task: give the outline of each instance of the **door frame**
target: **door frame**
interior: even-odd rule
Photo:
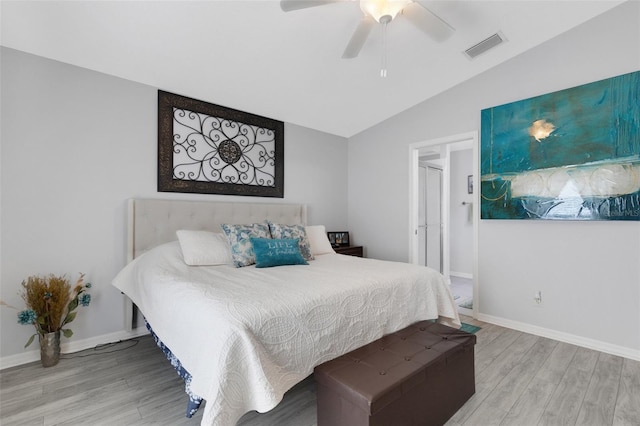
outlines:
[[[450,269],[449,215],[450,205],[450,154],[452,144],[471,140],[473,163],[473,177],[474,187],[472,211],[473,215],[473,293],[474,297],[473,310],[473,318],[477,316],[480,304],[478,299],[480,278],[478,265],[479,217],[479,170],[478,131],[465,133],[409,144],[409,222],[409,262],[415,265],[419,263],[417,230],[418,224],[418,202],[419,180],[418,171],[420,151],[426,148],[444,147],[446,151],[443,173],[443,206],[442,210],[443,218],[443,274],[448,282]]]

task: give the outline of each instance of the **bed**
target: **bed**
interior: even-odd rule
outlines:
[[[271,223],[306,226],[306,206],[297,204],[239,203],[135,199],[129,201],[128,257],[130,261],[112,282],[138,307],[155,338],[186,381],[193,413],[201,399],[206,400],[201,425],[232,426],[247,411],[267,412],[278,404],[286,391],[311,374],[315,366],[421,320],[433,319],[456,328],[461,325],[447,282],[434,270],[421,266],[341,255],[315,243],[313,259],[303,264],[259,268],[254,265],[236,268],[232,263],[209,266],[187,266],[183,240],[177,241],[176,232],[182,230],[221,232],[221,224]]]

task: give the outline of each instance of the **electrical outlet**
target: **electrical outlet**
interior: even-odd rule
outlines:
[[[541,305],[542,303],[542,295],[541,291],[536,291],[536,293],[534,295],[534,300],[537,305]]]

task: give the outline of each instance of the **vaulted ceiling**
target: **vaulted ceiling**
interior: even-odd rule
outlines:
[[[400,15],[389,24],[387,31],[387,78],[379,77],[383,49],[381,24],[374,29],[356,59],[341,59],[342,52],[363,15],[357,2],[346,1],[284,13],[277,1],[1,1],[1,42],[4,46],[153,86],[168,91],[342,136],[349,137],[554,37],[622,3],[615,0],[583,1],[516,1],[427,1],[428,8],[456,30],[445,42],[437,43]],[[506,42],[472,60],[463,51],[498,32],[506,38]]]

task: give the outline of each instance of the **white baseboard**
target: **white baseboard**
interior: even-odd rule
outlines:
[[[575,345],[634,360],[640,361],[640,350],[625,347],[554,330],[503,318],[479,313],[476,318],[481,321],[501,326],[523,332]],[[81,340],[61,344],[61,352],[65,354],[72,353],[88,349],[104,344],[130,339],[149,334],[145,326],[128,331],[121,331]],[[0,358],[0,370],[40,360],[40,350],[31,350],[23,353]],[[38,342],[33,342],[36,347]]]
[[[148,334],[150,332],[144,327],[140,327],[129,331],[124,331],[116,332],[77,341],[63,342],[67,339],[62,336],[61,351],[62,354],[72,353],[93,348],[99,345],[111,343],[130,339]],[[35,350],[30,350],[19,354],[7,356],[0,358],[0,370],[40,360],[40,352],[37,338],[32,344],[32,348],[38,348]]]
[[[473,317],[473,310],[471,309],[465,308],[458,306],[457,310],[460,315],[465,315],[471,317]]]
[[[523,332],[543,337],[610,354],[627,358],[633,360],[640,361],[640,350],[630,348],[612,344],[559,331],[507,319],[479,313],[477,317],[478,320]]]
[[[450,276],[452,276],[469,279],[473,279],[473,274],[471,273],[460,272],[456,272],[450,271]]]

